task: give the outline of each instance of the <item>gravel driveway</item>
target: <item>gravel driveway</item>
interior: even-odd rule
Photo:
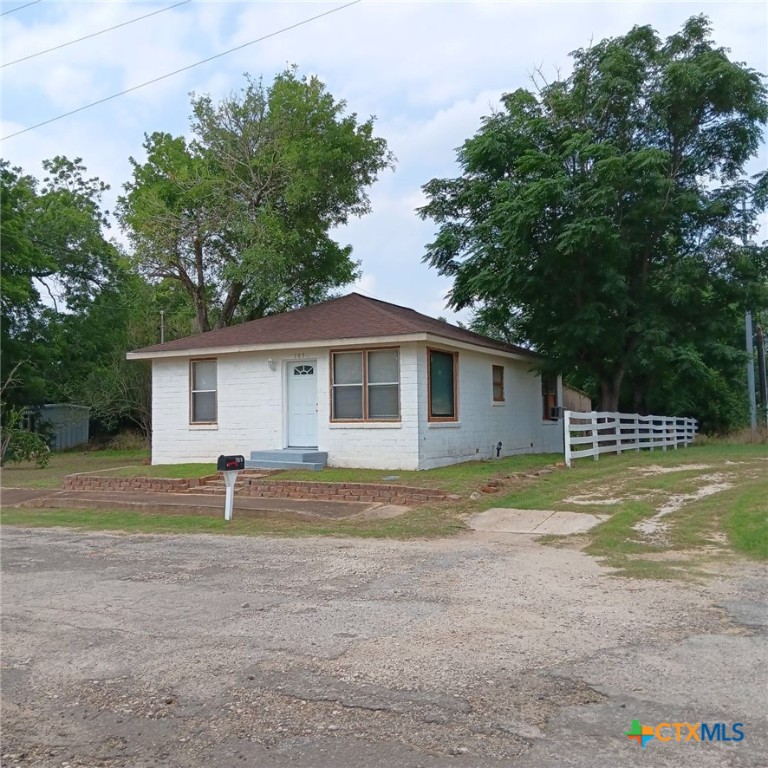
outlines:
[[[411,542],[206,536],[132,536],[3,528],[2,766],[49,767],[248,766],[311,768],[355,766],[451,767],[669,766],[755,768],[768,765],[766,568],[744,564],[730,565],[699,585],[618,579],[577,550],[544,547],[525,537],[470,534],[444,540]],[[738,743],[650,743],[644,750],[623,735],[634,718],[651,725],[661,722],[744,722],[745,739]]]

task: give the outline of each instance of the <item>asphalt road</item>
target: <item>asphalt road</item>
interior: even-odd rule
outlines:
[[[747,564],[723,565],[703,584],[619,580],[579,551],[540,546],[522,535],[490,538],[477,534],[427,542],[177,536],[131,536],[4,528],[2,539],[2,765],[44,768],[186,766],[309,768],[357,766],[541,768],[643,766],[762,768],[768,765],[766,568]],[[634,718],[644,723],[745,723],[741,742],[652,741],[643,749],[624,735]]]

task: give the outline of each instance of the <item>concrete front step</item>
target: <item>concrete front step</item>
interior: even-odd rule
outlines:
[[[283,450],[252,451],[250,458],[245,461],[246,468],[261,469],[301,469],[317,471],[325,468],[327,461],[327,453],[309,449],[281,449]]]
[[[245,464],[246,468],[251,468],[280,469],[284,470],[293,469],[319,471],[325,468],[325,462],[302,462],[280,461],[273,461],[263,460],[253,461],[246,459]]]

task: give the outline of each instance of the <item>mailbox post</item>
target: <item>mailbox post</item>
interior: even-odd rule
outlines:
[[[244,464],[245,458],[241,455],[232,455],[230,456],[220,455],[217,461],[217,470],[223,473],[226,491],[225,504],[225,521],[231,521],[233,512],[234,490],[238,472],[244,468]]]

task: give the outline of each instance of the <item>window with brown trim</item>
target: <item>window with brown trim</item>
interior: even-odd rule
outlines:
[[[332,353],[332,421],[384,421],[400,419],[399,385],[399,350],[395,348],[378,349]]]
[[[505,402],[504,381],[504,366],[498,365],[492,365],[492,378],[493,402]]]
[[[432,421],[454,421],[458,420],[457,405],[457,353],[429,349],[428,354],[428,418]]]
[[[550,374],[542,374],[541,378],[542,390],[543,416],[543,420],[557,420],[556,410],[558,405],[557,394],[557,377]]]
[[[190,424],[217,423],[217,359],[190,360]]]

